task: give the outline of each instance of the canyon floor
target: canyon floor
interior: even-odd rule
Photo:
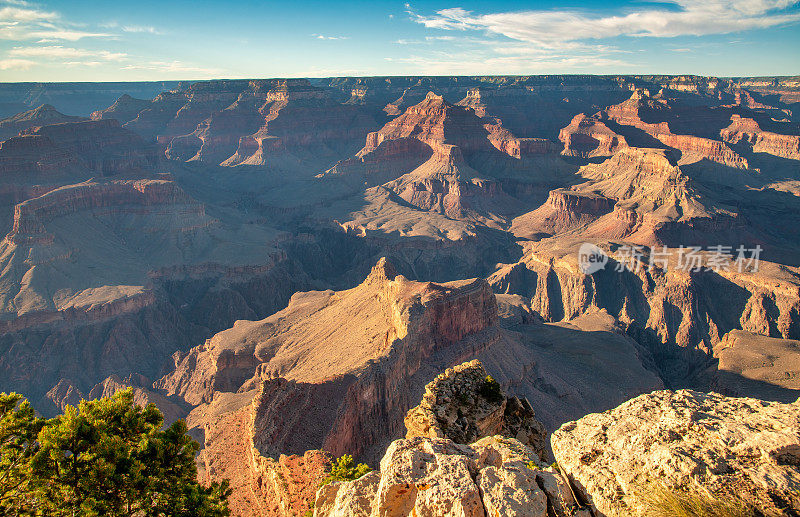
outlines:
[[[616,408],[620,422],[653,408],[651,399],[690,408],[712,403],[723,419],[758,402],[725,402],[727,396],[763,400],[765,414],[792,415],[800,392],[800,117],[800,77],[718,79],[692,76],[498,76],[229,80],[176,83],[88,84],[82,88],[24,84],[6,85],[0,94],[0,325],[0,390],[21,392],[49,416],[78,401],[133,387],[138,403],[154,402],[171,422],[184,417],[203,448],[197,460],[206,479],[232,479],[235,515],[302,515],[310,509],[330,457],[348,454],[377,468],[380,459],[422,444],[393,442],[406,436],[408,412],[424,399],[427,384],[448,368],[478,359],[520,412],[532,411],[543,433],[557,433],[536,443],[538,461],[554,454],[572,462],[564,447],[590,447],[562,426]],[[626,454],[619,451],[597,468],[570,464],[575,479],[590,488]],[[595,516],[642,504],[635,499],[596,495]],[[346,497],[386,498],[382,473]],[[487,425],[533,447],[532,430]],[[433,456],[484,454],[439,444]],[[537,498],[551,515],[563,488]],[[468,468],[490,475],[485,458]],[[459,448],[472,440],[448,435]],[[535,483],[564,483],[545,476]],[[618,478],[624,492],[632,480]]]

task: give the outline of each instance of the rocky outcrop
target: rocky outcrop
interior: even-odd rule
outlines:
[[[669,103],[663,99],[656,99],[651,96],[648,90],[636,90],[627,101],[610,107],[600,113],[602,121],[609,120],[620,125],[633,127],[642,131],[664,145],[679,150],[685,155],[690,156],[694,155],[735,168],[748,168],[748,161],[732,149],[725,142],[684,134],[674,134],[671,130],[668,122],[646,122],[645,120],[657,119],[664,112],[670,109]]]
[[[512,222],[510,230],[515,236],[530,239],[537,239],[584,226],[596,220],[601,216],[610,213],[614,208],[615,200],[594,193],[565,189],[561,188],[550,191],[546,202],[539,208],[515,218]]]
[[[382,516],[418,515],[423,516],[463,516],[474,517],[495,515],[547,517],[547,496],[536,481],[538,477],[553,478],[554,474],[541,466],[534,453],[512,439],[508,445],[502,439],[486,438],[470,446],[457,444],[447,439],[419,437],[392,442],[380,463],[380,474],[369,474],[355,481],[334,484],[318,490],[314,515],[318,517]]]
[[[624,137],[614,132],[596,116],[588,117],[582,113],[575,116],[570,123],[559,132],[559,139],[563,144],[564,148],[561,154],[567,156],[574,156],[584,158],[589,158],[599,156],[610,156],[628,145]]]
[[[22,131],[19,136],[0,143],[0,173],[61,173],[78,171],[91,174],[110,175],[152,170],[158,163],[157,150],[152,146],[144,143],[139,136],[121,127],[115,119],[55,124],[29,128]]]
[[[581,497],[589,501],[598,514],[610,517],[647,515],[661,491],[676,493],[677,497],[712,498],[727,502],[740,501],[764,515],[796,515],[800,509],[800,402],[784,404],[748,398],[729,398],[713,393],[680,390],[676,392],[660,391],[638,397],[602,414],[592,414],[564,425],[552,434],[551,442],[558,465],[566,472]]]
[[[494,296],[483,279],[443,284],[412,282],[399,275],[382,259],[359,287],[338,293],[326,292],[296,293],[286,309],[262,321],[239,321],[233,328],[220,333],[178,360],[175,370],[159,381],[157,386],[194,404],[212,401],[215,391],[237,391],[243,388],[259,388],[254,419],[255,445],[267,456],[283,453],[301,453],[310,448],[321,448],[338,455],[349,453],[370,459],[386,445],[411,403],[411,397],[422,391],[423,384],[416,374],[428,358],[449,348],[473,347],[473,336],[496,333],[497,310]],[[384,393],[399,392],[399,396],[387,398]],[[292,418],[285,418],[291,406]]]
[[[496,380],[489,376],[479,361],[475,360],[447,370],[427,385],[421,403],[409,411],[405,418],[406,438],[410,439],[419,436],[431,438],[448,438],[458,443],[468,444],[487,436],[502,435],[514,438],[530,448],[542,459],[546,459],[545,444],[546,433],[542,424],[537,421],[529,402],[523,398],[504,396]]]
[[[93,120],[114,119],[118,120],[121,124],[125,124],[130,121],[136,119],[139,113],[149,107],[152,101],[151,100],[139,99],[132,97],[128,94],[124,94],[117,99],[111,106],[102,110],[97,110],[92,113],[90,118]]]
[[[16,205],[14,211],[13,228],[6,238],[11,242],[20,243],[33,239],[52,241],[54,236],[46,236],[46,225],[54,219],[81,211],[129,205],[147,207],[162,205],[186,205],[185,210],[200,219],[205,219],[204,207],[187,196],[174,182],[162,180],[140,180],[138,181],[114,181],[105,183],[91,182],[59,188],[39,197],[30,199]],[[208,219],[203,224],[211,224]]]
[[[16,135],[20,132],[31,127],[68,122],[74,122],[85,120],[81,117],[65,115],[59,112],[51,104],[43,104],[35,108],[17,114],[11,117],[0,120],[0,141]]]
[[[487,389],[485,372],[479,362],[473,361],[448,370],[428,385],[421,404],[409,412],[406,418],[407,437],[390,443],[380,463],[380,471],[370,473],[354,481],[331,483],[317,491],[314,513],[315,517],[386,516],[418,515],[423,516],[478,516],[493,515],[542,517],[551,516],[583,515],[570,492],[569,486],[555,468],[546,466],[538,454],[518,440],[508,437],[508,433],[522,434],[503,418],[502,409],[509,400],[496,385]],[[534,429],[535,443],[541,447],[545,432],[529,411],[516,425]]]
[[[721,136],[724,141],[733,144],[743,144],[750,147],[753,152],[770,154],[780,157],[795,160],[800,160],[800,136],[781,134],[763,130],[755,120],[734,115],[731,120],[731,125],[721,131]]]

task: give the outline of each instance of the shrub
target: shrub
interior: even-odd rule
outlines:
[[[487,375],[482,386],[479,391],[480,394],[489,401],[498,402],[503,399],[502,391],[499,384],[491,375]]]
[[[323,481],[320,486],[326,485],[332,482],[343,481],[351,481],[359,478],[368,473],[372,470],[369,466],[363,463],[355,464],[353,456],[346,454],[332,462],[330,471],[328,475]]]

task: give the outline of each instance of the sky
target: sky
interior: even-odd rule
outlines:
[[[659,2],[637,1],[489,1],[446,0],[428,1],[331,1],[115,0],[97,1],[0,0],[0,82],[31,81],[115,81],[391,75],[686,74],[725,76],[800,75],[800,0],[670,0]]]

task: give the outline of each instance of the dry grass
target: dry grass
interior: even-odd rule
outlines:
[[[752,517],[757,514],[747,505],[741,501],[723,500],[697,493],[688,493],[673,491],[659,485],[648,489],[644,498],[649,507],[644,512],[644,517]]]

